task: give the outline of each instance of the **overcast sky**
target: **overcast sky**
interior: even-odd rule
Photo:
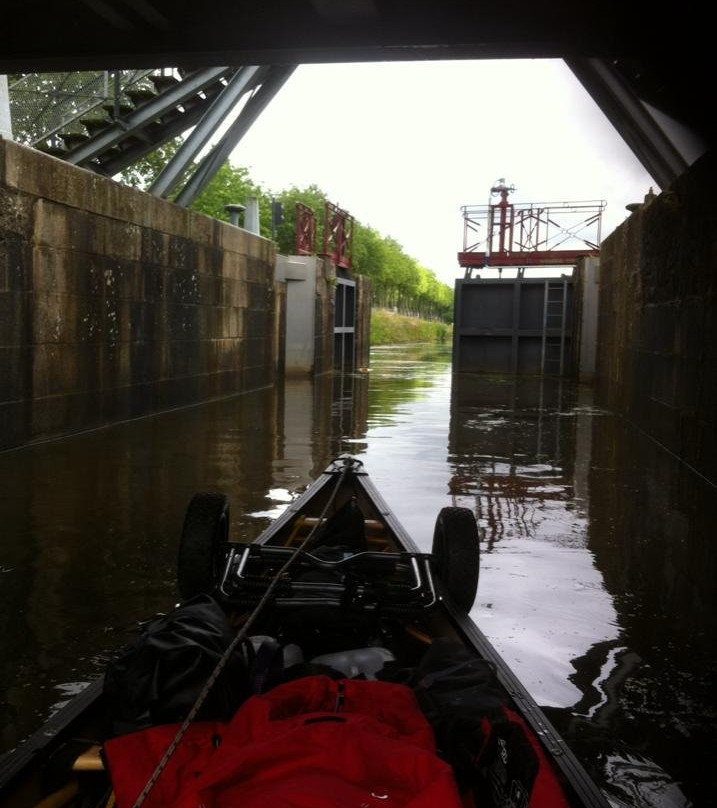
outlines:
[[[655,184],[562,60],[475,61],[300,65],[237,147],[231,162],[249,168],[253,180],[270,190],[314,184],[362,223],[396,239],[408,253],[449,285],[463,274],[455,259],[463,239],[461,205],[488,203],[490,187],[500,177],[517,189],[510,199],[516,203],[604,199],[608,204],[603,216],[603,238],[629,215],[624,205],[640,200]]]

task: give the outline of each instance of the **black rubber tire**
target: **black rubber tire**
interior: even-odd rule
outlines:
[[[434,570],[441,583],[444,590],[458,607],[468,613],[472,607],[477,593],[480,564],[480,549],[478,529],[474,515],[469,509],[460,507],[445,507],[439,512],[435,525],[432,548],[434,558]]]
[[[217,585],[220,572],[220,545],[228,541],[229,523],[229,505],[226,495],[210,492],[202,492],[194,495],[188,506],[180,538],[178,557],[177,574],[179,594],[183,601],[199,595],[211,593]]]

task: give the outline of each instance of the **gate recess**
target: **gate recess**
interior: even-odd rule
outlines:
[[[355,333],[356,311],[356,282],[346,277],[341,277],[337,272],[337,278],[335,299],[334,334],[334,369],[343,372],[349,373],[355,371]]]

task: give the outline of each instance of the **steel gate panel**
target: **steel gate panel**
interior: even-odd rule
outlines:
[[[535,278],[491,279],[469,278],[456,280],[453,361],[454,370],[460,372],[518,373],[554,375],[564,375],[572,360],[572,278],[564,275],[556,278]]]

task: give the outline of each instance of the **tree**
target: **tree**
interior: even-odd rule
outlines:
[[[251,180],[248,169],[225,163],[218,171],[204,190],[192,204],[192,209],[209,216],[225,221],[229,221],[229,215],[225,209],[226,204],[240,204],[245,205],[250,197],[255,197],[259,199],[260,209],[260,222],[262,235],[269,237],[270,233],[270,222],[268,218],[269,213],[270,201],[262,189]]]
[[[432,271],[424,267],[405,253],[401,245],[394,239],[356,221],[353,233],[353,271],[371,278],[373,304],[396,309],[403,313],[451,321],[453,290],[439,282]],[[273,236],[279,252],[290,255],[296,251],[296,204],[301,203],[313,211],[316,225],[316,237],[313,249],[320,254],[323,247],[323,234],[326,194],[316,185],[301,188],[295,187],[271,193],[252,181],[248,169],[225,163],[192,206],[194,210],[224,221],[230,220],[225,208],[227,204],[245,204],[250,197],[256,197],[259,203],[261,236],[272,238],[272,201],[278,202],[283,208],[284,218],[274,229]],[[177,138],[146,157],[122,175],[123,180],[137,187],[147,187],[182,143]]]
[[[325,205],[327,198],[323,191],[317,186],[313,184],[303,189],[294,186],[275,195],[276,200],[282,205],[284,213],[284,222],[277,227],[275,235],[278,250],[285,254],[291,254],[295,252],[296,234],[296,218],[295,211],[297,202],[309,207],[314,213],[316,228],[316,239],[314,247],[319,253],[323,246],[323,229]]]
[[[183,137],[177,137],[166,142],[117,175],[117,179],[123,183],[142,190],[147,190],[162,170],[176,153],[183,142]]]

